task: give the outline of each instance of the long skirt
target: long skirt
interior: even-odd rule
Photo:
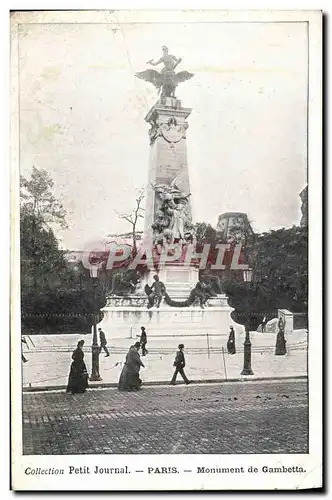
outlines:
[[[127,366],[126,363],[123,367],[119,380],[118,385],[118,390],[121,391],[132,391],[139,390],[140,387],[142,383],[142,381],[139,377],[139,373],[137,372],[132,372],[130,369],[129,371]]]
[[[68,380],[67,391],[65,392],[71,392],[72,394],[77,393],[84,393],[88,385],[88,376],[86,366],[84,362],[78,365],[74,360],[72,363]]]
[[[235,354],[236,352],[235,342],[231,341],[228,341],[227,344],[227,350],[229,354]]]

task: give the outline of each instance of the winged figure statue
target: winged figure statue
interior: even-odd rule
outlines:
[[[191,78],[195,75],[187,71],[182,71],[175,74],[175,69],[181,61],[181,58],[178,58],[168,53],[168,48],[163,45],[162,50],[163,54],[158,61],[154,62],[152,59],[146,63],[155,66],[156,66],[162,63],[164,66],[160,72],[153,69],[148,69],[144,71],[136,73],[135,76],[151,83],[155,86],[163,97],[175,97],[175,90],[178,84]]]

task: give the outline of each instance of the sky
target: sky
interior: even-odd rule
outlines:
[[[231,211],[246,212],[256,233],[299,224],[301,216],[299,194],[307,182],[307,40],[306,23],[196,23],[50,24],[21,24],[19,35],[20,174],[28,177],[33,166],[47,170],[55,182],[55,194],[67,210],[68,230],[56,230],[62,247],[71,250],[80,250],[91,240],[102,238],[111,233],[131,231],[129,224],[117,217],[116,212],[130,212],[134,205],[135,192],[147,184],[149,157],[148,125],[143,119],[157,100],[157,90],[149,83],[135,78],[134,74],[147,68],[146,61],[160,58],[162,45],[168,45],[170,53],[183,59],[177,70],[194,72],[194,78],[178,86],[176,94],[184,107],[192,108],[187,133],[187,150],[193,220],[210,222],[215,227],[219,214]]]

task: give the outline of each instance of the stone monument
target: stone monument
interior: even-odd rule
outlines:
[[[186,137],[188,126],[187,120],[192,110],[182,106],[181,101],[174,95],[178,84],[195,76],[187,71],[174,72],[181,60],[168,53],[167,47],[163,47],[163,56],[157,61],[147,61],[151,65],[164,64],[160,72],[150,69],[135,74],[136,76],[151,83],[158,89],[159,98],[146,115],[145,120],[150,126],[148,133],[150,153],[146,199],[143,247],[153,249],[153,253],[159,257],[157,268],[147,269],[142,274],[139,290],[125,296],[110,295],[104,310],[104,318],[102,326],[112,337],[128,337],[143,324],[152,335],[226,333],[233,322],[230,317],[232,309],[228,306],[226,294],[214,294],[199,276],[198,263],[186,262],[186,252],[196,246],[195,233],[192,221],[191,197],[187,157],[187,148]],[[171,247],[175,247],[179,250],[175,258],[162,260],[161,256]],[[157,295],[156,307],[151,298]]]

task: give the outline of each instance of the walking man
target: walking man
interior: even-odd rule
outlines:
[[[185,359],[183,351],[184,348],[184,344],[179,344],[178,349],[179,349],[176,355],[173,365],[175,369],[170,385],[175,385],[177,374],[180,373],[185,383],[188,384],[190,383],[184,372],[185,363]]]
[[[99,352],[101,353],[101,352],[103,348],[106,354],[105,357],[111,356],[110,355],[107,346],[107,342],[105,334],[100,327],[98,330],[99,334],[100,344],[100,348]]]
[[[147,336],[146,331],[144,326],[142,326],[141,329],[140,344],[142,351],[142,356],[145,356],[147,353],[148,352],[146,348],[147,340]]]
[[[25,363],[28,361],[25,357],[23,353],[23,351],[21,355],[22,359],[22,362]],[[27,342],[25,338],[25,337],[22,337],[21,340],[21,342],[27,345],[28,348],[28,346]]]

